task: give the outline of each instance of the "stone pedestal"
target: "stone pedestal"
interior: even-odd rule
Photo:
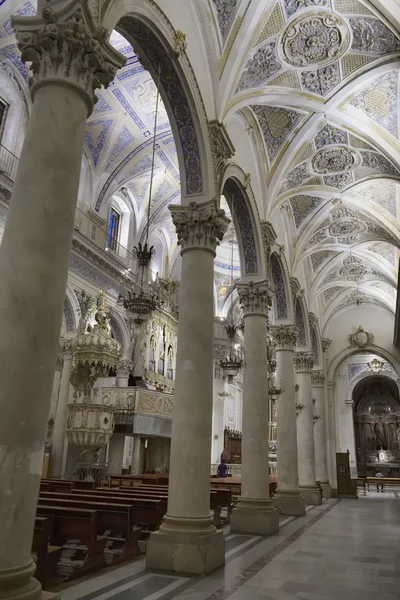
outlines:
[[[51,477],[60,478],[62,474],[62,470],[65,442],[65,434],[68,410],[68,404],[71,386],[70,379],[72,365],[71,342],[68,340],[63,343],[64,353],[64,359],[58,398],[57,410],[56,411],[52,442],[51,469]]]
[[[278,387],[282,390],[277,400],[277,461],[278,483],[276,494],[273,498],[273,503],[279,510],[281,514],[287,515],[300,516],[305,514],[305,502],[299,491],[298,464],[296,417],[295,396],[295,384],[293,358],[296,341],[297,329],[292,325],[286,325],[272,329],[276,342],[276,378]]]
[[[31,556],[31,550],[51,392],[60,333],[74,223],[86,118],[92,107],[93,95],[101,71],[104,83],[112,79],[120,62],[117,53],[102,38],[95,42],[93,24],[86,12],[86,4],[72,0],[61,7],[62,14],[55,16],[46,8],[42,17],[13,17],[13,23],[23,61],[32,61],[32,93],[33,103],[15,181],[0,251],[0,384],[0,479],[3,492],[0,507],[0,599],[37,600],[41,595],[41,585],[32,577],[35,569]]]
[[[246,363],[244,369],[243,398],[243,416],[241,497],[231,516],[231,532],[261,535],[271,535],[279,530],[279,518],[278,511],[273,505],[269,496],[268,400],[268,390],[266,374],[267,356],[267,344],[266,327],[270,298],[266,282],[250,283],[246,285],[238,285],[238,292],[244,315],[244,336]]]
[[[315,453],[316,480],[320,484],[324,498],[331,498],[331,492],[328,479],[327,456],[325,428],[325,404],[324,400],[325,388],[324,384],[325,378],[323,371],[313,371],[312,376],[312,393],[315,401],[314,406],[314,431]]]
[[[299,490],[304,499],[306,504],[316,505],[321,504],[322,499],[318,486],[316,485],[315,466],[315,455],[314,432],[312,391],[311,382],[311,373],[313,365],[313,355],[305,352],[296,352],[295,356],[296,380],[299,387],[297,395],[297,409],[298,413],[297,420],[298,462],[299,476]]]
[[[147,548],[146,563],[148,568],[195,574],[206,574],[223,565],[225,560],[223,535],[212,524],[210,513],[210,459],[212,416],[213,374],[213,261],[218,240],[222,239],[229,222],[222,211],[217,210],[215,200],[202,204],[191,203],[187,206],[171,206],[172,217],[175,224],[182,255],[179,331],[177,352],[174,406],[172,426],[168,511],[158,532],[152,533]]]

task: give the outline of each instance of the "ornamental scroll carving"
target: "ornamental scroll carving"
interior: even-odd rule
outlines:
[[[244,317],[256,314],[268,317],[268,311],[272,303],[272,298],[267,284],[265,281],[256,283],[252,281],[244,285],[239,284],[237,287],[240,303],[244,313]]]
[[[182,252],[194,248],[201,248],[215,252],[217,246],[222,239],[226,231],[230,221],[225,215],[224,210],[217,208],[216,200],[212,200],[203,204],[192,202],[187,206],[177,206],[173,205],[169,207],[172,215],[172,219],[176,229],[178,239],[178,243],[182,248]]]
[[[348,146],[339,146],[332,148],[324,148],[316,153],[312,160],[312,168],[315,173],[322,174],[337,174],[352,170],[359,166],[361,163],[361,158],[357,152]]]
[[[277,351],[285,349],[286,350],[294,350],[296,344],[298,331],[296,325],[280,325],[282,326],[272,328],[272,332],[276,341],[276,349]]]
[[[340,16],[328,10],[319,10],[318,12],[312,11],[301,13],[291,20],[283,32],[280,41],[280,49],[283,62],[292,67],[305,68],[318,66],[319,68],[333,63],[345,53],[350,43],[350,34],[348,26]]]
[[[365,331],[363,327],[360,325],[355,333],[349,335],[349,342],[351,347],[365,348],[365,347],[373,345],[374,341],[374,336],[372,333]]]
[[[64,6],[57,12],[49,7],[44,7],[40,17],[31,17],[13,16],[12,21],[23,62],[30,62],[32,94],[34,94],[37,87],[46,83],[65,83],[76,86],[82,94],[88,106],[89,114],[97,98],[93,92],[102,86],[107,87],[114,78],[118,69],[125,64],[126,59],[107,42],[107,30],[103,28],[95,28],[86,4],[77,0]]]
[[[297,372],[311,372],[314,364],[314,359],[312,353],[302,352],[296,352],[294,360],[295,366]]]
[[[325,376],[323,372],[324,371],[313,371],[311,374],[312,382],[312,386],[315,387],[320,387],[324,385],[325,380]]]

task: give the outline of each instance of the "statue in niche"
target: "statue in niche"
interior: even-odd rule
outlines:
[[[386,430],[384,422],[382,421],[382,417],[378,417],[378,418],[374,425],[375,446],[376,450],[384,449],[385,451],[388,448]]]

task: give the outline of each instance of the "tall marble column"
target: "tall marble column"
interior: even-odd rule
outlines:
[[[268,428],[269,422],[267,372],[267,321],[270,298],[267,283],[263,282],[244,284],[237,287],[244,318],[244,335],[245,359],[243,393],[242,459],[241,497],[231,516],[231,532],[261,535],[269,535],[277,532],[279,528],[278,510],[273,506],[269,496],[269,457]]]
[[[158,532],[152,533],[147,548],[146,564],[150,568],[200,574],[205,574],[223,565],[225,560],[223,535],[214,528],[210,514],[210,460],[213,389],[213,265],[216,247],[226,231],[229,221],[217,207],[216,202],[212,200],[202,204],[191,202],[188,206],[170,206],[181,249],[182,262],[180,298],[179,328],[170,463],[168,511]]]
[[[316,479],[320,484],[324,498],[331,498],[331,491],[328,478],[327,456],[325,426],[325,377],[323,371],[312,371],[312,394],[315,401],[314,408],[314,431],[315,453],[315,459]]]
[[[15,181],[0,251],[0,415],[0,479],[1,483],[0,522],[0,599],[35,600],[42,595],[41,584],[32,577],[36,566],[30,557],[51,393],[61,324],[74,222],[86,118],[92,109],[94,89],[102,84],[108,84],[124,60],[105,40],[87,13],[87,3],[71,0],[62,4],[58,13],[46,6],[39,17],[13,17],[12,21],[23,61],[31,61],[31,92],[33,103]]]
[[[321,503],[321,498],[319,489],[316,484],[314,431],[312,391],[311,373],[313,366],[313,357],[311,353],[301,352],[296,352],[295,356],[296,380],[299,387],[298,396],[297,436],[298,452],[299,480],[299,486],[300,492],[304,498],[306,504],[317,505]]]
[[[71,386],[70,382],[70,378],[72,366],[72,354],[71,350],[72,344],[71,340],[65,340],[62,344],[64,352],[63,357],[63,366],[60,385],[58,401],[55,417],[55,421],[54,425],[51,461],[51,477],[61,478],[65,441],[65,431],[68,412],[68,404]]]
[[[295,381],[293,360],[297,334],[297,328],[292,325],[283,325],[272,329],[276,342],[276,374],[277,386],[282,390],[277,400],[277,467],[278,477],[276,494],[273,499],[274,505],[278,507],[282,514],[299,516],[305,514],[305,502],[299,491],[298,462],[295,395]]]
[[[131,474],[134,475],[140,474],[141,444],[141,439],[139,435],[135,434],[134,438],[133,447],[132,459]]]

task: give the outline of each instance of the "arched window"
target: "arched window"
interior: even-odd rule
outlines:
[[[112,205],[111,209],[109,219],[107,239],[107,247],[114,252],[118,252],[118,248],[120,232],[121,219],[121,215]]]
[[[156,368],[156,343],[155,336],[153,335],[150,340],[149,357],[149,370],[155,372]]]
[[[165,348],[166,350],[165,341],[165,325],[162,329],[162,336],[161,336],[159,341],[158,356],[158,372],[159,374],[164,375],[165,363]]]
[[[168,350],[167,367],[167,378],[171,380],[175,379],[174,378],[173,367],[173,353],[172,346],[169,346]]]

